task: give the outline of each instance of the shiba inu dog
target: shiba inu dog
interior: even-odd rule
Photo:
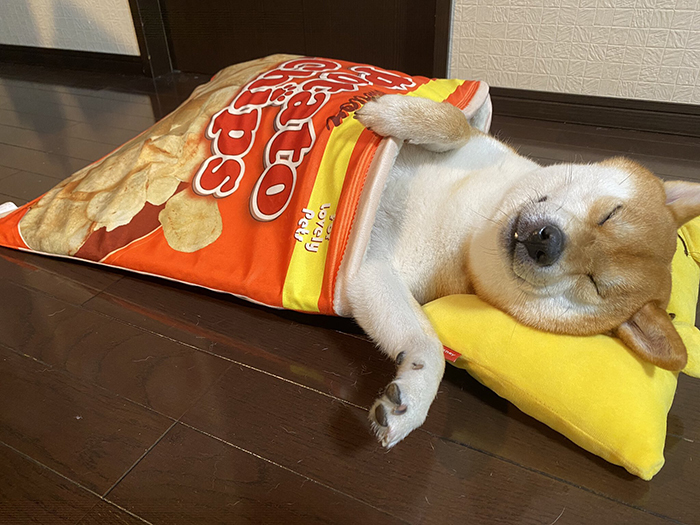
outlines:
[[[370,423],[383,446],[390,448],[423,423],[445,369],[442,346],[419,305],[446,294],[473,293],[527,325],[550,332],[583,335],[607,333],[618,337],[644,359],[668,370],[681,370],[687,362],[686,350],[665,310],[671,290],[670,264],[676,247],[676,229],[700,213],[700,184],[661,181],[642,166],[621,157],[594,164],[565,164],[543,167],[490,136],[473,129],[459,110],[447,104],[409,96],[385,95],[364,105],[355,116],[361,123],[378,134],[405,141],[386,184],[364,261],[348,287],[353,316],[386,354],[397,362],[397,375],[370,409]]]

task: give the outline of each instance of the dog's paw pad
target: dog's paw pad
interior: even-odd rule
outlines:
[[[392,383],[386,387],[384,394],[394,405],[401,405],[401,397],[400,388],[397,383]]]
[[[388,427],[388,421],[385,406],[379,403],[374,411],[375,420],[377,424],[383,427]]]
[[[369,418],[372,429],[383,447],[391,448],[405,438],[409,433],[423,424],[436,393],[444,371],[444,358],[442,352],[442,345],[439,345],[440,353],[436,349],[432,352],[399,352],[395,359],[398,366],[397,375],[392,382],[388,384],[382,393],[369,410]]]
[[[413,413],[409,410],[409,406],[402,398],[401,388],[396,382],[392,382],[385,389],[382,396],[376,400],[370,411],[369,417],[373,430],[382,446],[390,448],[400,441],[422,422],[423,418],[416,422],[407,413]]]

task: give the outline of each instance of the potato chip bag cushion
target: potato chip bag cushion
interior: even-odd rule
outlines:
[[[473,126],[487,132],[492,111],[486,83],[471,81],[429,79],[338,60],[277,55],[223,69],[210,82],[197,88],[178,109],[114,152],[71,176],[40,198],[16,210],[0,209],[0,246],[81,259],[227,292],[268,306],[347,316],[346,279],[361,264],[384,183],[401,146],[395,139],[380,139],[351,116],[366,101],[385,93],[398,93],[451,103],[462,110]],[[426,308],[445,344],[463,355],[456,362],[500,394],[585,447],[647,479],[661,466],[666,416],[675,390],[676,376],[637,361],[617,340],[603,336],[582,339],[533,332],[471,296],[454,296],[431,303]],[[676,324],[689,347],[699,348],[700,336],[693,326],[695,296],[676,287],[670,306],[677,310]],[[674,259],[674,275],[695,283],[681,287],[697,294],[698,265],[677,265]],[[619,422],[633,414],[648,427],[620,436]],[[595,392],[619,388],[606,403],[593,402]],[[686,246],[696,246],[700,236],[695,230],[686,233]],[[696,351],[687,367],[697,373],[700,366]],[[516,374],[532,368],[541,375]]]
[[[605,335],[585,337],[558,335],[543,332],[522,325],[506,314],[488,305],[473,295],[454,295],[437,299],[423,307],[446,348],[446,358],[528,414],[538,419],[584,448],[646,480],[650,480],[663,466],[667,416],[675,394],[678,375],[643,361],[618,339]],[[674,323],[685,343],[690,355],[685,372],[698,377],[700,357],[700,332],[693,326],[700,279],[700,251],[695,249],[700,241],[700,217],[681,227],[672,266],[673,286],[668,311],[674,314]]]
[[[486,131],[491,119],[487,84],[477,82],[414,77],[368,65],[326,59],[277,55],[224,69],[205,85],[198,87],[178,109],[115,152],[74,174],[39,199],[0,219],[0,245],[45,253],[70,256],[228,292],[273,307],[341,315],[346,312],[345,278],[361,261],[385,179],[401,146],[396,140],[383,140],[353,119],[353,112],[367,101],[384,93],[398,93],[448,102],[461,109],[476,127]]]

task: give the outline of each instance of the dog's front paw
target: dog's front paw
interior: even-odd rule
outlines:
[[[382,394],[375,402],[369,412],[369,419],[373,430],[382,446],[391,448],[406,437],[410,432],[423,424],[436,393],[444,370],[444,361],[439,361],[435,363],[427,363],[422,360],[415,360],[404,363],[399,368],[399,373],[392,383],[387,386]]]
[[[369,101],[355,113],[355,117],[367,128],[382,136],[391,136],[403,140],[408,138],[406,130],[402,128],[402,117],[405,113],[406,97],[401,95],[385,95]]]

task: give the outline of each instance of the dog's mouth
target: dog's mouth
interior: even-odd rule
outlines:
[[[511,269],[514,269],[516,247],[518,242],[518,230],[521,214],[519,213],[513,217],[503,229],[502,236],[503,236],[502,241]]]
[[[516,250],[519,240],[518,230],[521,218],[521,212],[511,218],[502,231],[502,245],[504,249],[506,260],[511,273],[515,279],[523,284],[530,284],[529,281],[519,274],[517,270],[516,257]]]

